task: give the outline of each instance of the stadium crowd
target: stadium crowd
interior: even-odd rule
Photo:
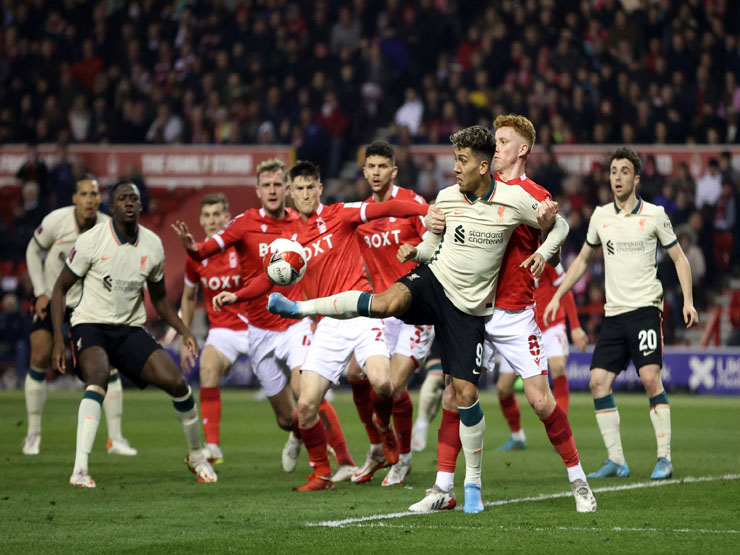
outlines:
[[[0,143],[58,143],[58,161],[49,168],[30,147],[28,160],[18,172],[24,199],[0,225],[0,255],[3,264],[20,265],[33,230],[49,210],[69,203],[74,176],[85,170],[65,153],[67,143],[289,144],[299,157],[320,163],[324,176],[334,179],[327,201],[367,198],[367,190],[340,170],[363,143],[382,135],[398,146],[399,183],[432,199],[445,184],[433,159],[415,163],[406,147],[415,144],[448,144],[448,134],[474,123],[489,125],[496,115],[509,112],[525,113],[537,128],[538,144],[740,144],[740,3],[731,1],[547,0],[476,2],[472,0],[356,0],[350,3],[300,0],[107,0],[4,0],[0,9]],[[659,174],[654,158],[646,157],[640,191],[645,199],[666,207],[691,263],[699,307],[707,307],[706,286],[719,286],[740,262],[737,217],[738,174],[729,155],[722,155],[696,182],[684,164],[671,176]],[[591,210],[611,197],[606,166],[596,165],[584,179],[565,174],[549,151],[531,176],[554,194],[571,226],[565,262],[582,246]],[[597,330],[604,301],[603,278],[596,267],[574,291],[591,338]],[[13,295],[27,302],[31,292],[24,275],[2,286],[12,294],[2,302],[1,329],[27,325],[13,315]],[[660,264],[668,303],[680,303],[680,290],[673,266]],[[666,341],[680,340],[677,330],[669,312]]]

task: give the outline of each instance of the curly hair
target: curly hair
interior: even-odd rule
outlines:
[[[488,129],[480,125],[475,125],[460,130],[450,136],[450,140],[456,150],[464,148],[469,148],[482,160],[484,159],[490,162],[495,151],[495,139],[493,133]]]
[[[534,126],[530,120],[524,116],[515,114],[509,114],[507,115],[500,115],[494,120],[493,127],[497,130],[503,127],[511,127],[524,139],[529,146],[530,153],[536,139],[536,132]]]
[[[365,160],[371,156],[375,155],[387,158],[392,162],[394,161],[395,153],[393,147],[388,143],[384,141],[375,141],[367,146],[365,150]]]
[[[642,167],[642,163],[638,154],[632,149],[628,147],[620,147],[610,155],[608,162],[609,168],[614,160],[618,160],[625,159],[631,162],[634,168],[635,175],[639,175]]]

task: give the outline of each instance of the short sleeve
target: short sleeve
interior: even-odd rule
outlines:
[[[521,187],[517,187],[512,190],[516,190],[519,197],[518,208],[521,220],[521,222],[540,230],[540,225],[537,219],[537,209],[541,203]]]
[[[601,245],[601,240],[598,234],[598,224],[596,221],[598,217],[599,209],[597,208],[593,213],[591,219],[590,219],[586,237],[586,243],[591,247],[597,247]]]
[[[54,231],[58,226],[57,215],[53,212],[43,218],[42,222],[35,230],[33,236],[34,239],[41,249],[48,250],[53,246],[55,240]]]
[[[199,276],[197,270],[197,263],[189,257],[186,257],[186,261],[184,279],[185,284],[190,287],[197,287],[199,280]]]
[[[658,211],[656,221],[656,234],[660,243],[664,249],[668,249],[675,245],[678,241],[671,222],[663,207],[658,207]]]
[[[428,232],[428,230],[425,225],[423,216],[419,216],[411,218],[412,225],[422,240]],[[422,197],[418,195],[414,195],[412,200],[424,206],[428,206],[426,202]]]
[[[156,252],[154,262],[147,278],[148,281],[155,283],[160,282],[164,278],[165,256],[164,250],[160,240],[158,240],[155,252]]]
[[[85,277],[93,262],[95,255],[95,238],[90,230],[80,235],[76,241],[74,246],[70,252],[65,264],[68,269],[79,278]]]

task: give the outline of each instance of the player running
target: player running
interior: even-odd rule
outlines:
[[[409,379],[418,366],[424,363],[434,337],[433,326],[409,325],[396,318],[392,317],[383,320],[385,337],[390,354],[390,373],[393,390],[393,423],[398,438],[400,452],[398,462],[392,466],[381,486],[402,485],[411,467],[411,432],[413,424],[413,405],[407,390]],[[419,244],[427,232],[421,217],[407,218],[390,217],[373,220],[358,227],[355,233],[374,291],[383,291],[416,266],[413,262],[400,263],[395,256],[399,247],[403,243]],[[395,154],[391,145],[382,140],[366,146],[363,173],[372,190],[372,196],[366,202],[375,203],[393,199],[414,201],[426,207],[426,202],[411,190],[401,188],[392,184],[398,172],[394,159]],[[385,462],[381,438],[372,421],[371,387],[367,380],[353,380],[348,372],[356,406],[370,438],[371,445],[365,463],[352,477],[353,483],[367,482]]]
[[[226,374],[239,356],[249,352],[248,319],[235,307],[229,307],[216,313],[212,306],[212,298],[221,291],[236,291],[243,285],[239,256],[235,247],[231,247],[199,262],[187,256],[185,269],[184,286],[181,303],[181,318],[189,328],[192,324],[196,303],[198,287],[202,286],[210,327],[199,361],[200,375],[200,393],[201,411],[206,442],[205,451],[209,462],[223,463],[223,455],[220,445],[221,402],[219,384],[220,378]],[[227,197],[221,192],[205,195],[201,201],[200,224],[209,239],[230,220]],[[183,343],[181,347],[181,366],[184,372],[189,372],[188,361],[191,355],[187,345]]]
[[[137,187],[129,181],[120,181],[112,186],[110,192],[112,219],[97,225],[78,238],[54,287],[51,302],[51,313],[54,331],[53,361],[55,368],[65,374],[67,367],[64,338],[62,331],[67,291],[83,277],[85,284],[80,300],[71,317],[71,335],[76,372],[85,380],[86,388],[78,411],[77,443],[74,470],[69,482],[73,486],[91,488],[97,486],[89,474],[88,459],[100,419],[101,406],[109,380],[110,366],[115,366],[141,388],[154,385],[170,394],[190,450],[185,462],[200,482],[214,482],[218,479],[202,451],[200,425],[192,391],[170,356],[143,328],[146,321],[143,292],[147,287],[152,304],[164,321],[182,335],[194,360],[198,345],[189,330],[175,312],[166,295],[164,276],[165,255],[161,241],[157,235],[138,223],[141,208],[140,195]]]
[[[249,209],[232,220],[224,228],[197,244],[184,223],[178,221],[173,227],[183,243],[189,258],[199,261],[234,248],[241,263],[242,286],[257,287],[257,293],[244,295],[239,301],[245,303],[238,308],[246,313],[249,323],[249,354],[253,368],[268,397],[280,427],[292,431],[282,453],[282,466],[287,473],[295,469],[302,445],[294,403],[300,389],[300,370],[311,343],[311,323],[308,318],[296,323],[284,320],[266,310],[266,294],[274,287],[265,276],[262,261],[270,243],[276,238],[289,236],[291,227],[298,217],[297,213],[285,205],[288,190],[286,166],[280,159],[262,161],[257,168],[257,185],[256,192],[261,204],[261,209]],[[337,473],[341,479],[349,479],[356,468],[347,446],[344,434],[333,406],[324,399],[319,406],[320,415],[339,466]],[[209,307],[216,315],[224,307],[237,301],[237,295],[231,291],[223,290],[213,296]],[[290,289],[282,289],[291,298],[301,298],[300,284]],[[286,372],[291,376],[289,383],[285,376]]]
[[[49,301],[53,287],[76,240],[80,234],[109,219],[107,215],[98,211],[101,199],[98,181],[93,175],[83,174],[76,179],[72,206],[60,208],[49,213],[35,231],[26,251],[26,260],[36,299],[30,336],[31,348],[30,370],[27,374],[24,387],[28,420],[28,431],[23,443],[22,452],[27,455],[39,455],[41,438],[41,420],[46,397],[46,371],[51,364],[52,346],[52,321],[49,312]],[[108,430],[107,454],[137,455],[137,450],[131,447],[120,431],[123,406],[123,391],[118,372],[113,369],[110,373],[108,389],[103,402]],[[63,321],[64,326],[68,326],[70,314],[79,301],[83,288],[77,283],[68,293],[65,315]]]
[[[573,294],[569,292],[564,298],[563,307],[559,310],[555,321],[546,326],[543,321],[544,310],[564,276],[564,270],[560,264],[554,266],[547,264],[541,276],[535,280],[534,294],[536,322],[542,333],[542,342],[553,384],[552,390],[555,401],[567,415],[569,408],[569,390],[566,373],[566,365],[569,347],[565,324],[566,314],[570,325],[572,341],[581,352],[585,351],[587,344],[587,337],[580,324]],[[499,376],[496,387],[502,412],[509,426],[511,434],[505,444],[499,447],[498,451],[526,450],[526,436],[521,425],[521,415],[514,391],[514,385],[518,376],[505,359],[501,358],[499,365]]]
[[[539,215],[554,203],[539,203],[523,189],[494,181],[490,169],[495,147],[493,133],[481,126],[471,126],[450,137],[455,150],[455,171],[457,184],[440,191],[436,204],[447,219],[444,237],[430,233],[419,246],[403,245],[399,251],[399,260],[430,261],[400,279],[384,292],[376,295],[363,291],[350,291],[298,303],[286,300],[277,294],[271,295],[268,308],[288,317],[302,317],[308,315],[331,315],[336,318],[373,317],[397,317],[409,324],[433,324],[441,342],[443,367],[452,377],[460,420],[459,433],[466,459],[465,500],[464,511],[472,513],[481,512],[481,465],[485,422],[478,398],[478,381],[483,364],[484,316],[492,315],[498,276],[506,245],[515,228],[522,222],[540,229]],[[558,217],[547,241],[521,265],[538,272],[545,260],[555,255],[567,232],[567,222]]]
[[[698,323],[698,314],[693,305],[691,269],[663,207],[647,203],[635,193],[640,180],[641,160],[634,150],[624,147],[616,150],[609,158],[610,180],[615,202],[595,208],[589,223],[586,241],[545,310],[544,320],[547,324],[557,313],[561,299],[585,273],[599,246],[604,248],[606,294],[605,319],[592,356],[590,385],[598,424],[608,453],[608,458],[599,470],[588,475],[592,477],[627,477],[631,474],[622,449],[620,433],[620,418],[613,392],[613,385],[617,375],[633,361],[649,399],[650,415],[657,441],[657,460],[651,479],[669,479],[673,472],[670,447],[671,431],[671,410],[661,377],[663,342],[662,327],[663,287],[657,278],[656,251],[660,243],[674,262],[684,298],[683,317],[688,328]]]

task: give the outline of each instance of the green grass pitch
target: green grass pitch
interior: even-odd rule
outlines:
[[[73,464],[77,409],[81,393],[49,392],[43,422],[43,437],[40,456],[22,456],[20,446],[26,428],[23,392],[0,391],[0,422],[4,434],[0,443],[0,517],[3,533],[1,553],[374,553],[684,553],[737,553],[740,545],[740,399],[672,395],[674,483],[651,487],[649,477],[655,461],[655,442],[645,395],[617,394],[625,453],[633,475],[627,479],[590,480],[599,504],[596,514],[577,514],[572,496],[556,496],[569,490],[565,470],[523,396],[518,396],[530,448],[523,452],[506,454],[494,452],[508,434],[494,394],[484,393],[482,399],[487,425],[482,494],[487,508],[481,515],[466,515],[460,510],[427,515],[396,515],[421,498],[435,478],[437,417],[431,426],[427,451],[414,454],[412,471],[404,487],[381,488],[382,470],[370,484],[339,483],[334,490],[307,494],[292,491],[309,472],[305,450],[294,474],[283,473],[279,456],[287,434],[277,429],[268,402],[255,402],[253,391],[223,391],[222,445],[226,461],[217,467],[218,484],[198,484],[183,462],[186,450],[182,431],[167,396],[160,391],[124,391],[123,433],[140,452],[134,458],[105,455],[106,426],[103,418],[90,461],[92,475],[99,486],[93,490],[72,489],[67,483]],[[572,395],[571,421],[586,472],[597,469],[606,456],[587,394]],[[357,464],[363,462],[368,443],[348,393],[341,392],[334,401]],[[463,458],[461,454],[455,489],[462,505]],[[506,502],[538,495],[544,499]],[[686,477],[711,479],[689,482]]]

